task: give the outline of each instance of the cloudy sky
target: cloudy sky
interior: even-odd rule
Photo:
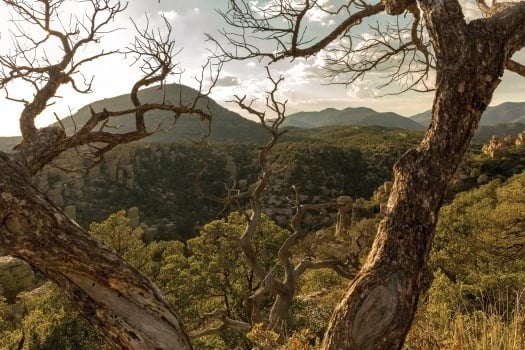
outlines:
[[[384,90],[378,90],[380,73],[371,74],[347,88],[341,85],[330,85],[323,77],[327,73],[322,69],[323,61],[319,57],[271,66],[275,75],[281,75],[285,78],[279,93],[288,101],[288,113],[306,110],[319,110],[329,107],[339,108],[365,106],[381,111],[391,111],[408,116],[430,109],[433,96],[429,93],[407,93],[395,96],[384,96]],[[122,29],[107,36],[100,44],[111,48],[116,44],[124,46],[131,41],[133,32],[130,18],[143,25],[147,14],[151,26],[162,25],[160,15],[164,14],[172,24],[177,47],[182,49],[177,58],[180,68],[184,69],[183,83],[195,87],[196,83],[192,77],[199,74],[201,65],[205,63],[211,44],[206,42],[204,32],[218,36],[218,31],[226,25],[215,9],[226,5],[226,0],[161,1],[153,0],[131,1],[127,10],[113,25]],[[121,56],[113,56],[86,67],[86,75],[94,75],[93,94],[80,95],[63,88],[57,92],[61,97],[40,116],[37,122],[41,126],[54,122],[55,114],[62,118],[92,101],[129,92],[131,86],[139,74],[136,67],[130,67],[130,61]],[[235,111],[235,105],[226,102],[235,94],[262,99],[268,87],[265,69],[254,61],[241,61],[227,63],[223,68],[220,79],[211,96],[218,102]],[[524,101],[525,79],[521,79],[515,74],[507,72],[493,100],[493,105],[508,101]],[[0,136],[19,135],[18,120],[20,105],[6,100],[3,92],[0,96],[2,110]],[[333,23],[325,15],[320,14],[310,17],[309,30],[322,33]],[[9,26],[3,25],[0,29],[0,54],[4,55],[10,50]],[[480,15],[473,0],[464,0],[464,11],[467,18],[474,19]],[[31,93],[22,86],[13,86],[9,93],[15,97],[29,99]],[[9,16],[1,4],[0,9],[0,23],[7,23]],[[525,53],[520,53],[520,61],[525,63]]]

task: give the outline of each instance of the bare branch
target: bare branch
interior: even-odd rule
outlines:
[[[326,54],[326,69],[328,73],[327,77],[331,79],[331,83],[340,84],[347,86],[357,82],[372,72],[382,72],[384,82],[377,87],[382,88],[393,85],[399,86],[399,90],[394,93],[401,93],[409,90],[420,91],[429,91],[434,89],[428,83],[430,71],[435,67],[435,59],[429,48],[430,44],[427,39],[423,41],[424,33],[423,26],[421,22],[419,9],[415,5],[409,8],[414,18],[412,23],[402,24],[400,18],[396,17],[395,22],[383,26],[378,23],[370,26],[366,36],[359,35],[350,37],[340,41],[339,46],[333,48]]]
[[[488,6],[484,0],[476,0],[476,2],[484,17],[490,17],[497,13],[505,10],[508,8],[512,7],[516,4],[512,2],[504,2],[498,3],[494,0],[491,6]]]
[[[262,7],[247,1],[232,0],[226,12],[218,11],[233,30],[229,31],[223,30],[221,33],[227,44],[223,44],[211,35],[207,35],[208,39],[216,44],[221,49],[223,60],[258,58],[267,58],[273,62],[287,58],[308,57],[316,54],[326,47],[339,37],[346,34],[350,28],[361,23],[363,19],[383,11],[384,7],[381,3],[367,5],[360,1],[351,1],[346,5],[342,5],[335,11],[321,5],[318,1],[306,1],[300,4],[284,0],[270,2],[267,6]],[[329,33],[318,40],[314,39],[316,34],[308,32],[308,18],[310,13],[318,9],[337,20],[340,13],[345,12],[349,15],[343,20]],[[273,47],[267,50],[260,49],[268,46],[267,42],[273,42]]]
[[[173,113],[173,122],[185,115],[198,115],[203,120],[212,121],[208,107],[203,107],[201,101],[210,101],[206,98],[215,85],[223,62],[214,63],[210,60],[203,66],[197,95],[190,101],[163,101],[159,103],[144,103],[139,100],[138,93],[141,88],[157,83],[163,84],[169,74],[182,74],[173,60],[176,54],[172,28],[167,19],[163,17],[165,29],[150,28],[149,20],[143,29],[132,21],[136,34],[135,41],[124,50],[103,51],[85,56],[85,48],[98,43],[101,36],[115,30],[108,25],[127,7],[119,0],[90,0],[83,3],[86,7],[85,16],[79,17],[72,14],[67,25],[62,24],[63,15],[59,10],[63,1],[42,0],[40,8],[25,1],[7,0],[7,4],[12,7],[17,17],[12,18],[19,35],[14,35],[15,50],[12,54],[0,57],[1,72],[0,87],[7,91],[9,85],[17,80],[26,81],[34,87],[35,93],[32,100],[18,99],[7,94],[9,98],[25,104],[20,120],[23,142],[16,147],[20,159],[27,164],[32,174],[70,147],[85,152],[84,157],[98,163],[104,154],[118,145],[141,139],[158,131],[160,126],[152,130],[146,130],[145,114],[156,109]],[[35,126],[35,118],[57,97],[56,92],[61,85],[70,83],[74,90],[81,93],[91,92],[92,78],[87,79],[79,69],[84,64],[114,53],[121,53],[133,57],[143,75],[131,88],[131,108],[123,110],[113,110],[91,111],[91,116],[85,124],[76,129],[74,134],[66,137],[63,131],[38,130]],[[128,115],[135,120],[135,129],[124,133],[114,133],[110,127],[110,120],[116,117]],[[22,26],[21,22],[33,24],[41,30],[42,34],[35,34]],[[58,38],[59,45],[58,50],[52,45],[58,43],[49,38]],[[203,84],[209,80],[209,86],[205,89]],[[81,76],[83,86],[76,80]],[[52,58],[46,55],[52,52]]]
[[[25,144],[31,142],[37,138],[38,131],[35,125],[35,119],[50,103],[61,85],[71,83],[74,89],[79,92],[86,92],[90,90],[90,82],[85,89],[80,89],[75,81],[75,75],[79,67],[83,64],[118,51],[106,52],[102,51],[91,56],[82,57],[85,47],[98,42],[100,34],[107,33],[103,30],[119,14],[127,7],[119,1],[92,0],[84,3],[85,14],[82,19],[73,15],[69,26],[55,27],[56,23],[61,24],[60,18],[63,14],[60,9],[64,2],[47,0],[36,2],[5,0],[5,4],[12,10],[12,19],[16,32],[12,32],[13,52],[0,56],[1,73],[0,78],[0,87],[7,89],[8,85],[18,80],[22,80],[31,84],[35,91],[31,102],[24,99],[13,99],[25,103],[20,119],[20,127]],[[31,24],[37,31],[25,27]],[[61,56],[55,57],[57,52],[62,52]]]
[[[204,319],[216,319],[220,321],[219,325],[215,327],[206,328],[202,330],[191,333],[190,336],[193,340],[194,339],[209,335],[219,334],[223,332],[228,329],[234,329],[238,331],[243,333],[247,333],[251,329],[251,325],[245,322],[232,319],[228,316],[228,312],[224,310],[217,309],[209,313],[205,313],[203,316]]]
[[[262,212],[261,196],[267,185],[274,171],[273,163],[268,160],[268,154],[274,146],[279,138],[284,132],[279,131],[279,127],[283,122],[285,117],[284,113],[286,106],[286,102],[280,103],[275,96],[278,86],[283,81],[282,77],[275,81],[272,77],[268,68],[267,69],[268,77],[273,85],[266,102],[268,107],[277,114],[278,117],[269,122],[266,118],[266,113],[255,110],[251,105],[245,103],[246,97],[236,97],[239,107],[258,117],[262,125],[270,135],[270,140],[266,145],[259,147],[258,165],[261,171],[260,177],[251,193],[250,200],[252,212],[244,232],[240,238],[239,243],[247,260],[248,264],[259,280],[264,280],[267,275],[267,271],[257,260],[254,248],[252,242],[252,238],[259,223]]]
[[[355,276],[358,271],[358,269],[349,270],[347,265],[342,263],[340,260],[324,260],[318,261],[306,260],[302,260],[295,268],[296,273],[299,275],[310,269],[330,269],[334,271],[339,275],[347,279],[351,279],[355,277]]]
[[[353,276],[354,272],[344,262],[334,259],[315,262],[305,259],[294,267],[292,259],[292,250],[298,242],[307,236],[307,232],[301,228],[301,222],[305,213],[309,211],[322,212],[336,206],[335,202],[316,204],[301,204],[299,189],[294,186],[296,214],[291,222],[293,232],[281,245],[277,254],[276,264],[268,271],[260,262],[253,242],[262,214],[262,196],[271,178],[277,171],[275,160],[270,160],[269,154],[284,131],[279,130],[285,120],[286,102],[281,102],[277,97],[278,89],[284,78],[275,79],[267,66],[267,76],[272,85],[267,94],[265,111],[260,111],[253,106],[253,101],[247,102],[246,96],[241,97],[236,96],[236,102],[240,108],[258,118],[260,123],[270,136],[268,143],[258,148],[259,152],[258,163],[260,174],[257,183],[248,191],[252,213],[247,219],[247,224],[239,242],[247,263],[259,283],[257,290],[246,300],[246,306],[251,318],[252,324],[264,322],[260,308],[269,297],[275,296],[266,325],[267,328],[278,331],[293,301],[296,292],[298,279],[308,268],[331,268],[343,277]],[[207,198],[226,205],[245,196],[245,193],[238,192],[231,196],[230,188],[227,199],[221,199],[215,196],[205,196]],[[199,336],[219,333],[228,328],[224,321],[218,326],[195,333]],[[268,117],[267,112],[271,113],[273,118]],[[284,276],[280,276],[280,271],[284,271]]]
[[[506,66],[507,69],[522,76],[523,77],[525,77],[525,65],[521,64],[511,59],[507,61]]]

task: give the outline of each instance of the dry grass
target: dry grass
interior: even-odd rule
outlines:
[[[454,305],[444,299],[436,303],[431,300],[420,308],[407,338],[404,349],[417,350],[449,349],[460,350],[525,350],[525,297],[525,289],[522,293],[502,295],[497,298],[493,298],[489,300],[497,300],[495,304],[487,304],[482,310],[468,311],[466,305]],[[453,294],[450,299],[455,300]]]

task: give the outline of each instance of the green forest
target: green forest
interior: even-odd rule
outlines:
[[[280,189],[292,184],[303,187],[303,201],[328,201],[342,195],[353,196],[360,205],[353,208],[351,223],[341,231],[333,206],[318,214],[313,227],[304,217],[304,230],[289,252],[292,264],[314,260],[341,261],[340,270],[330,266],[308,269],[299,276],[291,304],[275,329],[266,327],[275,304],[275,296],[265,295],[259,306],[259,319],[254,319],[248,304],[260,285],[239,244],[252,209],[246,202],[226,207],[210,201],[210,196],[226,196],[223,183],[231,179],[233,168],[237,177],[253,182],[257,179],[256,153],[253,145],[232,144],[214,145],[214,153],[200,146],[185,144],[152,144],[117,150],[93,174],[82,177],[82,198],[95,205],[75,212],[92,235],[113,249],[158,286],[179,313],[197,349],[317,349],[333,309],[370,249],[388,192],[389,169],[401,153],[416,142],[421,133],[374,127],[346,128],[313,131],[310,135],[293,132],[273,151],[285,171],[276,175],[264,197],[282,197],[283,205],[293,207],[293,202],[283,200],[292,192]],[[523,349],[525,345],[525,259],[525,198],[524,147],[509,143],[495,153],[489,143],[472,145],[451,185],[442,209],[432,250],[423,278],[425,286],[413,324],[405,343],[405,349]],[[75,309],[55,285],[36,273],[32,281],[20,288],[9,274],[1,275],[4,294],[1,304],[1,349],[111,349]],[[252,239],[258,262],[278,278],[283,278],[283,268],[279,263],[281,248],[294,234],[289,212],[269,211],[259,221]],[[62,186],[61,206],[78,203],[80,198],[70,174],[47,168],[36,182],[51,189]],[[117,170],[122,168],[134,173],[133,186],[108,169],[120,158]],[[202,189],[209,195],[200,197],[195,175],[205,167]],[[110,194],[98,199],[88,188],[93,180],[102,193]],[[141,225],[127,208],[132,205],[139,206]],[[168,228],[153,224],[167,218],[176,223]],[[275,201],[263,201],[265,206],[276,205]],[[207,211],[208,221],[199,222]],[[316,139],[315,145],[309,145],[307,139]],[[326,131],[334,136],[325,138]]]

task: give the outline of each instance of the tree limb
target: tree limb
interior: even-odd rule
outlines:
[[[154,83],[163,83],[176,67],[172,57],[176,56],[172,28],[168,21],[164,17],[165,33],[149,28],[149,22],[143,30],[133,23],[137,32],[134,43],[121,53],[133,56],[144,76],[132,86],[130,96],[133,108],[114,111],[104,110],[95,112],[92,108],[89,120],[72,135],[65,136],[64,131],[54,130],[50,127],[39,130],[35,127],[35,118],[47,107],[61,85],[71,82],[77,92],[89,92],[91,81],[85,90],[81,91],[76,84],[74,76],[81,65],[109,54],[122,51],[100,52],[84,58],[80,54],[87,45],[98,42],[99,36],[108,32],[105,27],[126,8],[119,0],[91,0],[87,2],[92,8],[92,12],[85,15],[86,22],[74,17],[69,29],[59,30],[49,28],[49,23],[60,22],[57,18],[60,2],[42,1],[46,8],[42,11],[32,10],[31,5],[23,1],[7,0],[7,4],[15,8],[19,16],[46,31],[47,35],[59,38],[63,55],[58,63],[53,63],[47,60],[42,63],[30,59],[29,54],[35,52],[46,51],[48,47],[41,47],[47,38],[40,42],[30,41],[31,37],[24,29],[20,28],[21,37],[35,44],[24,50],[19,42],[16,46],[20,48],[14,54],[6,57],[0,56],[0,64],[3,68],[0,78],[0,86],[7,90],[9,84],[20,79],[32,82],[36,92],[32,101],[25,101],[25,106],[20,118],[20,122],[23,138],[22,143],[15,147],[18,159],[27,165],[32,175],[66,150],[73,148],[86,152],[85,157],[95,163],[99,162],[104,154],[118,145],[142,139],[159,130],[146,130],[145,117],[146,113],[155,110],[172,112],[175,120],[184,115],[197,114],[203,120],[211,121],[210,112],[197,106],[198,102],[207,97],[216,80],[223,64],[213,64],[210,60],[202,67],[203,73],[199,81],[200,89],[194,100],[185,104],[181,99],[177,105],[164,101],[160,103],[142,103],[138,97],[138,90]],[[109,131],[106,127],[111,118],[128,115],[135,120],[135,130],[118,134]],[[203,91],[204,70],[210,70],[210,86],[207,92]],[[23,60],[28,64],[20,65],[19,60]]]
[[[336,15],[344,8],[349,12],[352,4],[356,11],[347,17],[328,34],[321,39],[312,44],[311,40],[305,39],[305,32],[308,25],[303,23],[308,13],[314,9],[324,10],[323,6],[316,1],[306,1],[297,8],[288,1],[280,0],[265,8],[253,7],[244,1],[235,0],[230,2],[230,7],[227,12],[218,11],[231,27],[243,29],[242,34],[223,30],[222,35],[235,50],[232,54],[219,40],[208,34],[207,37],[221,49],[224,59],[242,59],[267,57],[274,62],[287,58],[306,57],[315,55],[336,39],[347,32],[350,28],[361,23],[363,19],[383,11],[385,6],[381,3],[370,5],[363,5],[356,1],[350,1],[348,5],[344,5],[337,11],[325,11],[325,13]],[[251,42],[251,38],[266,41],[275,41],[275,48],[271,51],[263,51]],[[282,22],[273,20],[286,17],[287,27],[281,27]],[[243,50],[247,52],[243,55],[239,50]],[[257,37],[257,33],[265,34]]]
[[[173,347],[180,349],[191,349],[191,344],[175,311],[156,286],[111,250],[104,246],[69,218],[33,186],[27,168],[0,151],[0,243],[8,253],[27,261],[56,283],[68,296],[84,317],[113,344],[123,349],[165,349]]]
[[[523,77],[525,77],[525,65],[521,64],[511,59],[509,60],[508,60],[505,67],[509,70],[522,76]]]
[[[210,335],[219,334],[223,332],[228,329],[233,329],[238,331],[242,333],[247,333],[251,329],[251,325],[245,322],[232,319],[228,316],[228,312],[225,310],[217,309],[209,313],[205,313],[203,316],[204,319],[208,319],[210,318],[217,319],[221,322],[219,326],[214,327],[206,328],[202,330],[193,332],[189,335],[192,339],[196,339],[205,336]]]

